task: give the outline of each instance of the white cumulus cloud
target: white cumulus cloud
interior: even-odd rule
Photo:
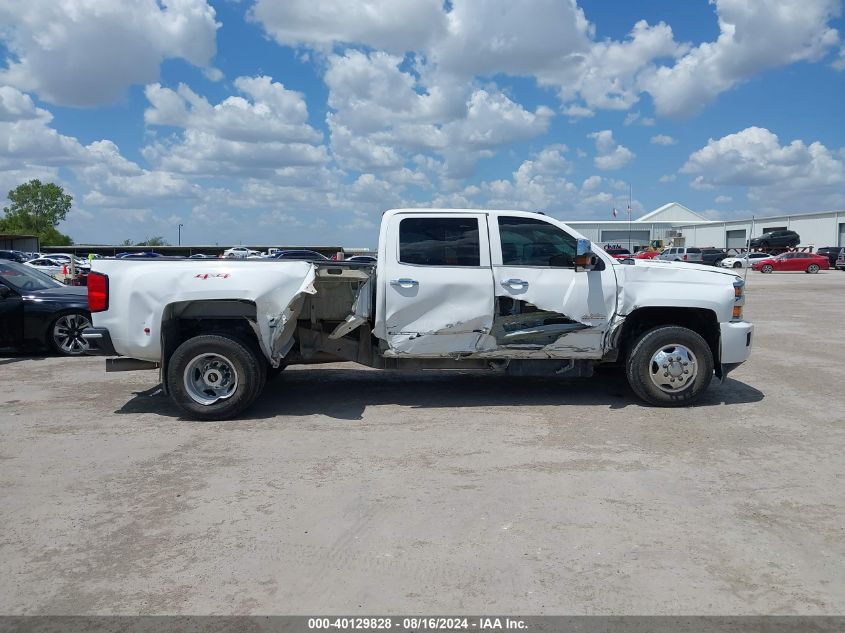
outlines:
[[[635,154],[631,150],[615,141],[611,130],[602,130],[588,135],[588,137],[594,139],[596,148],[596,155],[594,159],[594,163],[597,168],[604,170],[613,170],[622,168],[635,158]]]
[[[768,208],[802,210],[837,207],[845,204],[845,163],[820,142],[804,143],[801,139],[782,146],[777,136],[766,128],[750,127],[739,132],[716,139],[710,139],[707,145],[690,155],[680,172],[695,176],[691,186],[701,188],[732,186],[747,188],[748,198]]]
[[[61,105],[88,106],[110,103],[119,99],[130,85],[157,81],[161,61],[171,58],[179,58],[200,67],[206,67],[216,52],[216,31],[219,26],[215,19],[215,10],[204,0],[111,0],[106,1],[46,0],[4,0],[0,5],[0,23],[7,26],[0,31],[0,36],[11,54],[6,60],[7,68],[0,71],[0,81],[28,92],[35,92],[44,100]]]

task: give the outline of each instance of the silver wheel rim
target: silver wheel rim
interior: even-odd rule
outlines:
[[[819,266],[814,264],[808,267],[808,271],[811,273],[815,273],[819,270]]]
[[[762,268],[762,272],[767,273],[768,273],[772,272],[773,268],[771,265],[764,265]]]
[[[85,353],[89,347],[88,342],[82,338],[82,333],[84,329],[91,326],[90,320],[82,314],[68,314],[62,316],[57,319],[53,326],[52,336],[56,346],[61,352],[71,355],[77,355]]]
[[[661,390],[668,393],[676,393],[686,388],[695,381],[698,371],[698,365],[696,357],[688,347],[676,343],[672,343],[661,347],[651,358],[649,366],[649,373],[652,383]]]
[[[238,387],[238,374],[231,361],[221,355],[214,353],[204,353],[193,358],[187,365],[184,371],[183,378],[186,391],[190,398],[199,404],[209,406],[232,396]]]

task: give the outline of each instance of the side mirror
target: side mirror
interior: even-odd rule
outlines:
[[[597,257],[592,251],[592,245],[589,239],[578,239],[576,245],[575,268],[576,272],[593,270],[595,266]]]
[[[5,299],[11,295],[11,291],[7,286],[0,284],[0,299]]]

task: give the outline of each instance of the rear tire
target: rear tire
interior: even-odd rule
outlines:
[[[173,401],[189,418],[197,420],[223,420],[233,418],[249,407],[261,392],[266,380],[266,361],[258,356],[252,346],[238,339],[223,335],[200,335],[183,342],[174,352],[168,365],[167,376],[168,390]]]
[[[817,264],[812,264],[807,267],[806,272],[807,273],[814,274],[818,272],[820,268]]]
[[[642,334],[634,345],[626,363],[626,376],[629,384],[636,395],[648,404],[664,407],[675,407],[689,405],[699,398],[709,385],[714,373],[714,362],[710,347],[703,337],[693,330],[678,326],[658,326]]]
[[[73,311],[61,314],[51,323],[48,336],[52,348],[59,354],[67,356],[83,356],[89,348],[89,344],[81,335],[83,330],[92,326],[90,315],[82,311]]]

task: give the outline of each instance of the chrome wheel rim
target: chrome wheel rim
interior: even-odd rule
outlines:
[[[767,273],[768,273],[772,272],[773,268],[771,265],[764,265],[762,268],[762,272]]]
[[[232,362],[223,356],[215,353],[205,353],[197,356],[188,363],[183,374],[183,380],[186,391],[190,398],[199,404],[209,406],[232,396],[238,387],[238,374]]]
[[[815,273],[818,272],[820,266],[813,264],[808,267],[808,271],[811,273]]]
[[[85,316],[81,314],[67,314],[58,318],[54,324],[52,334],[55,345],[62,352],[69,355],[79,355],[84,353],[88,350],[89,346],[88,342],[82,338],[82,334],[83,330],[91,326],[91,321]]]
[[[695,381],[698,371],[698,365],[696,357],[688,347],[675,343],[662,346],[652,355],[649,367],[649,373],[652,383],[661,390],[668,393],[676,393],[686,388]]]

